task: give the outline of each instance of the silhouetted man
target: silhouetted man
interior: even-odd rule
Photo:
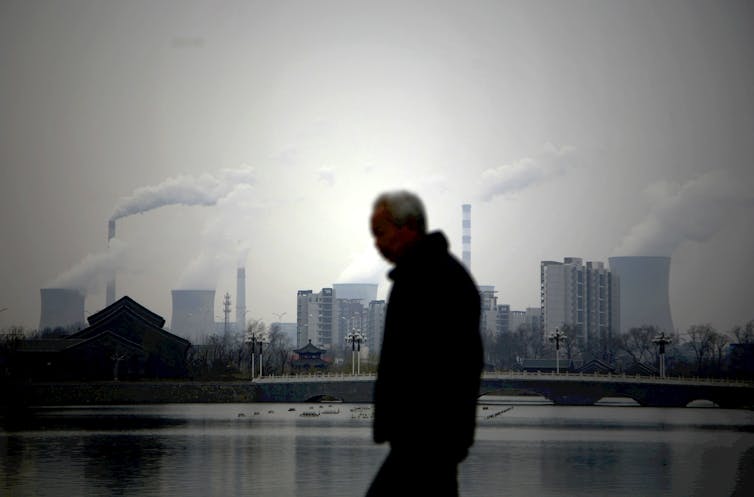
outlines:
[[[457,466],[466,456],[473,442],[476,419],[476,405],[483,362],[482,345],[479,331],[480,299],[476,284],[461,263],[449,253],[447,240],[441,232],[427,233],[425,212],[421,200],[412,193],[400,191],[379,195],[374,204],[370,225],[376,246],[384,257],[396,266],[388,273],[393,282],[388,302],[383,340],[374,395],[374,417],[373,436],[376,443],[390,443],[390,451],[371,485],[366,497],[409,495],[458,496]]]

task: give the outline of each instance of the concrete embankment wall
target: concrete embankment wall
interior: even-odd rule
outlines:
[[[257,399],[256,386],[247,382],[93,382],[89,383],[33,383],[4,385],[10,404],[22,406],[100,405],[170,403],[235,403],[252,402]]]

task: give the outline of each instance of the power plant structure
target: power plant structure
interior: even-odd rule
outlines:
[[[648,325],[657,327],[659,331],[670,333],[674,331],[669,300],[670,257],[658,256],[622,256],[608,258],[610,271],[619,278],[621,332],[626,332],[632,328]]]
[[[85,323],[85,295],[77,289],[53,288],[40,288],[41,302],[40,330],[60,328],[71,328],[83,326]]]
[[[195,343],[201,342],[204,337],[215,333],[214,307],[215,295],[215,289],[175,289],[171,291],[172,301],[171,331],[176,334]]]
[[[377,300],[378,284],[374,283],[338,283],[333,285],[336,300],[337,299],[360,300],[363,306],[368,306],[370,302]]]
[[[462,261],[467,270],[471,271],[471,204],[462,204]]]

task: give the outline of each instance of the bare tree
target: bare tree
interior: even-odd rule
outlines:
[[[639,327],[631,328],[627,333],[623,334],[617,342],[617,346],[621,352],[628,356],[632,362],[641,363],[653,363],[655,356],[654,345],[652,340],[657,334],[657,328],[651,325],[644,325]]]
[[[686,333],[689,340],[687,345],[694,351],[696,362],[696,372],[698,376],[703,373],[705,362],[712,352],[712,346],[714,339],[715,331],[709,323],[702,325],[694,325],[690,326]]]
[[[736,343],[743,344],[749,344],[754,343],[754,320],[749,320],[743,327],[739,326],[735,326],[731,331],[731,335],[736,339]]]
[[[566,337],[561,346],[565,351],[568,362],[573,361],[578,362],[583,359],[583,348],[578,331],[577,327],[567,324],[560,326],[560,330]]]
[[[284,374],[289,361],[293,345],[289,337],[281,331],[279,325],[276,324],[270,327],[268,349],[269,353],[268,360],[269,374]]]
[[[713,372],[718,375],[722,373],[724,368],[724,364],[725,350],[730,342],[730,338],[726,335],[714,331],[710,339],[710,353],[714,368]]]

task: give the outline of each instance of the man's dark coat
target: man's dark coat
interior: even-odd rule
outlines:
[[[393,282],[388,304],[374,399],[375,414],[373,435],[376,443],[389,442],[393,450],[405,449],[457,461],[463,460],[473,442],[480,377],[483,364],[482,342],[479,331],[480,297],[476,284],[461,263],[449,253],[447,240],[441,232],[427,234],[406,252],[389,275]]]

